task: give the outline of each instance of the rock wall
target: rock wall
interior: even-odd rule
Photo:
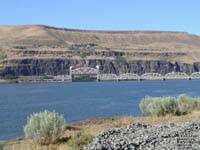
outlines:
[[[140,75],[144,73],[151,72],[155,72],[163,74],[163,75],[169,72],[175,71],[178,72],[185,72],[189,74],[193,73],[191,72],[196,72],[200,70],[200,63],[189,64],[177,62],[170,62],[158,60],[145,61],[143,60],[138,60],[122,62],[117,60],[101,60],[97,59],[91,60],[82,60],[60,59],[24,59],[22,60],[16,60],[4,61],[3,64],[4,67],[0,69],[0,76],[19,76],[42,75],[50,75],[69,74],[69,70],[70,66],[74,66],[76,68],[80,67],[87,66],[95,68],[96,65],[99,65],[102,73],[114,73],[118,74],[123,73],[136,73]]]

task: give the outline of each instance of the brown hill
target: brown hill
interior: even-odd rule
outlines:
[[[181,61],[191,62],[199,60],[200,46],[200,37],[196,35],[192,35],[184,32],[173,32],[151,31],[95,31],[81,30],[67,29],[44,26],[38,25],[40,26],[0,26],[0,44],[1,50],[8,54],[8,58],[20,58],[20,51],[17,55],[16,52],[18,50],[27,49],[43,51],[74,50],[82,50],[103,51],[107,50],[118,51],[132,52],[153,53],[186,53],[188,57],[183,57]],[[152,54],[148,56],[148,59],[155,59]],[[128,59],[137,59],[140,55],[132,57]],[[40,57],[52,57],[49,55],[40,55]],[[174,59],[174,57],[170,59]]]
[[[107,47],[115,49],[124,50],[131,50],[139,48],[145,48],[149,49],[150,48],[154,49],[160,48],[167,49],[174,48],[172,49],[183,48],[200,48],[200,37],[182,32],[173,32],[151,31],[96,31],[78,30],[57,28],[45,26],[0,26],[0,34],[1,46],[9,45],[14,46],[12,45],[19,46],[23,45],[28,46],[47,46],[52,47],[56,46],[60,47],[64,46],[65,47],[74,44],[89,43],[93,43],[97,44],[99,48],[107,48]]]
[[[156,71],[165,73],[171,71],[183,71],[188,72],[199,71],[200,67],[200,36],[190,34],[183,32],[151,31],[98,31],[80,30],[60,28],[51,27],[49,26],[36,25],[34,26],[0,26],[0,70],[3,70],[4,76],[12,71],[12,75],[39,75],[44,73],[57,74],[68,72],[69,66],[72,65],[77,67],[84,65],[94,67],[97,63],[103,66],[105,72],[111,72],[115,73],[122,72],[135,72],[140,74],[144,72],[154,72]],[[48,70],[47,66],[53,69]]]

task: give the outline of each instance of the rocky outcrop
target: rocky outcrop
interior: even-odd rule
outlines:
[[[37,56],[46,55],[58,55],[65,56],[63,55],[74,56],[78,56],[82,57],[87,56],[91,56],[98,57],[96,56],[105,57],[120,57],[125,56],[125,57],[129,56],[134,57],[145,57],[147,56],[153,58],[158,58],[158,57],[162,59],[162,58],[164,59],[174,57],[178,57],[185,56],[188,54],[181,52],[161,52],[163,53],[157,52],[152,53],[150,52],[140,52],[141,50],[145,51],[145,49],[138,49],[138,52],[130,52],[114,51],[110,50],[104,51],[84,50],[86,51],[76,50],[64,50],[66,51],[60,50],[52,51],[44,50],[38,51],[40,50],[12,50],[13,54],[17,55],[28,56],[39,55]],[[150,50],[152,49],[148,49],[146,50]]]
[[[155,126],[148,125],[142,124],[136,124],[130,125],[126,127],[113,129],[107,131],[101,134],[94,139],[92,143],[85,147],[85,150],[170,150],[168,149],[173,150],[179,149],[184,150],[188,149],[199,150],[200,148],[200,123],[199,121],[197,122],[190,122],[179,124],[175,124]]]
[[[69,66],[80,67],[85,66],[94,67],[99,64],[103,73],[128,73],[130,72],[140,74],[147,72],[155,72],[163,74],[173,71],[181,71],[189,74],[200,69],[200,63],[195,63],[200,61],[200,38],[199,36],[183,32],[150,31],[102,31],[80,30],[60,28],[45,26],[28,26],[0,26],[0,50],[5,56],[0,58],[0,76],[48,75],[69,74]]]
[[[171,62],[159,60],[149,60],[151,61],[140,60],[122,61],[117,59],[113,60],[105,59],[106,60],[98,59],[84,59],[80,60],[72,59],[23,59],[21,60],[16,60],[4,61],[3,64],[4,67],[0,69],[0,75],[3,76],[20,76],[43,75],[52,75],[69,74],[69,70],[70,66],[74,66],[76,68],[80,67],[87,66],[95,68],[96,65],[99,65],[102,73],[114,73],[118,74],[123,73],[136,73],[140,75],[144,73],[153,72],[164,74],[174,71],[177,72],[184,72],[190,74],[193,72],[196,72],[200,70],[200,63],[197,63],[189,64],[177,62]]]

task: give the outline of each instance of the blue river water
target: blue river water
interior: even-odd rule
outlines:
[[[123,115],[134,116],[140,116],[142,115],[139,109],[139,104],[141,99],[146,96],[175,96],[184,93],[194,96],[200,96],[200,80],[172,80],[170,81],[141,81],[105,82],[84,82],[62,83],[51,83],[29,84],[4,84],[0,85],[0,140],[4,140],[23,135],[23,126],[25,125],[27,117],[34,112],[38,112],[46,109],[51,111],[54,110],[59,113],[64,115],[67,122],[80,121],[86,119],[100,117],[119,116]]]

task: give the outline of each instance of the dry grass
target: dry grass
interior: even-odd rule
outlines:
[[[108,48],[113,51],[142,52],[150,52],[150,55],[127,57],[128,60],[163,60],[176,61],[190,63],[196,62],[200,61],[200,54],[199,50],[200,46],[200,37],[193,35],[181,32],[163,32],[159,31],[155,32],[151,31],[139,31],[115,32],[111,31],[105,32],[91,31],[69,30],[56,29],[51,27],[43,26],[0,26],[0,47],[3,51],[7,53],[8,59],[24,59],[27,57],[13,51],[20,51],[15,47],[23,47],[26,49],[33,49],[39,51],[43,50],[52,51],[68,50],[71,45],[83,43],[93,43],[97,44],[95,51],[104,51]],[[175,57],[169,56],[166,58],[158,57],[151,54],[158,53],[169,53],[167,52],[176,53],[186,53],[187,55],[180,57],[175,55]],[[32,55],[28,57],[32,58],[54,58],[56,55],[41,54],[43,55]],[[90,59],[90,57],[95,58],[102,59],[104,58],[98,58],[98,56],[90,56],[83,59]],[[68,58],[59,54],[55,57],[60,58]],[[81,59],[80,57],[75,59]]]
[[[88,141],[88,136],[95,136],[99,134],[108,129],[118,127],[125,126],[131,124],[140,122],[141,123],[155,125],[164,124],[185,122],[195,120],[200,120],[200,111],[195,111],[191,113],[186,115],[180,116],[170,116],[170,115],[163,117],[129,117],[125,116],[120,117],[104,118],[92,119],[80,122],[70,124],[66,125],[66,130],[64,133],[62,139],[64,140],[60,144],[56,144],[47,146],[42,146],[35,143],[32,140],[28,139],[20,139],[8,142],[5,147],[9,150],[34,150],[38,148],[38,149],[45,150],[77,150],[81,148],[74,147],[70,147],[69,144],[66,139],[74,138],[75,139],[73,144],[79,144],[84,142],[80,140]],[[81,135],[80,134],[84,136],[86,137],[77,138],[77,135]]]
[[[187,115],[179,116],[174,116],[170,115],[163,117],[126,117],[128,116],[123,117],[119,117],[102,119],[97,119],[89,120],[87,121],[74,124],[73,125],[73,126],[81,129],[83,133],[87,133],[95,136],[100,133],[104,130],[111,128],[124,126],[127,125],[140,122],[141,123],[155,125],[160,124],[173,123],[177,123],[195,120],[200,120],[200,111],[195,111]]]

